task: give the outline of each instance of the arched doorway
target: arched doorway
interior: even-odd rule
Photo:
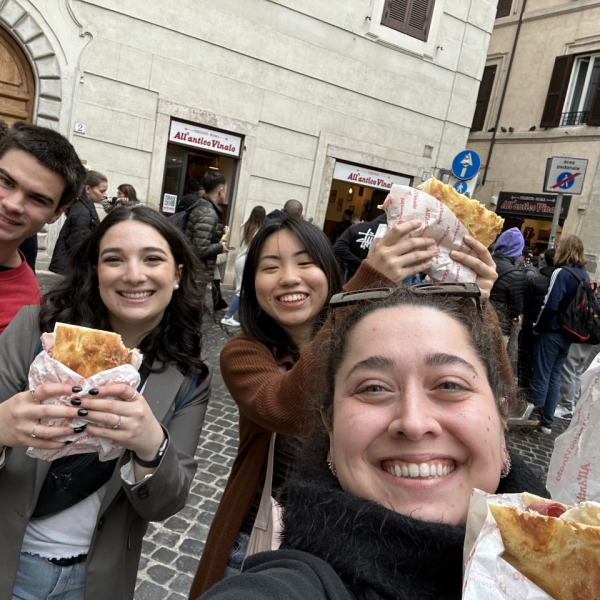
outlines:
[[[0,118],[4,120],[10,125],[17,121],[32,122],[35,94],[35,83],[32,70],[24,53],[14,39],[4,29],[0,28]]]

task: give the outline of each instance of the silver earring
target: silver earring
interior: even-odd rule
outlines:
[[[334,462],[330,455],[328,455],[327,464],[333,476],[337,478],[337,470],[336,470]]]
[[[179,288],[180,287],[178,283],[175,283],[174,288],[174,290],[178,290]]]
[[[501,472],[501,478],[503,479],[507,477],[510,472],[511,466],[511,460],[509,455],[503,462],[503,464]]]

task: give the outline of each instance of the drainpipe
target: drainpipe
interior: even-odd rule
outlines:
[[[483,177],[481,186],[485,185],[493,151],[495,144],[503,106],[509,82],[516,50],[516,48],[520,34],[524,14],[527,2],[527,0],[522,0],[522,4],[515,36],[513,43],[505,80],[500,100],[497,117],[491,141]]]

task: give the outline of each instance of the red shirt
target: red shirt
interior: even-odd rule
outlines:
[[[36,305],[40,304],[41,299],[39,287],[36,277],[34,273],[27,263],[23,254],[19,251],[22,262],[20,266],[15,268],[4,271],[0,271],[0,335],[12,320],[21,308],[28,305]]]

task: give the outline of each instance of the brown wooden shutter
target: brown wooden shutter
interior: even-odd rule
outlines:
[[[497,65],[485,67],[477,98],[475,111],[471,131],[482,131],[483,129],[492,92]]]
[[[600,78],[599,76],[596,86],[587,122],[587,125],[594,126],[600,126]],[[597,57],[596,60],[600,60]]]
[[[512,4],[512,0],[499,0],[497,7],[496,19],[499,18],[508,16],[511,14]]]
[[[407,14],[408,5],[411,0],[386,0],[383,12],[382,24],[393,29],[404,32]]]
[[[426,40],[430,25],[435,0],[386,0],[381,23],[386,26],[421,40]]]
[[[565,100],[572,71],[574,55],[565,55],[556,58],[550,82],[546,100],[541,120],[540,127],[558,127],[560,124],[560,120]]]

